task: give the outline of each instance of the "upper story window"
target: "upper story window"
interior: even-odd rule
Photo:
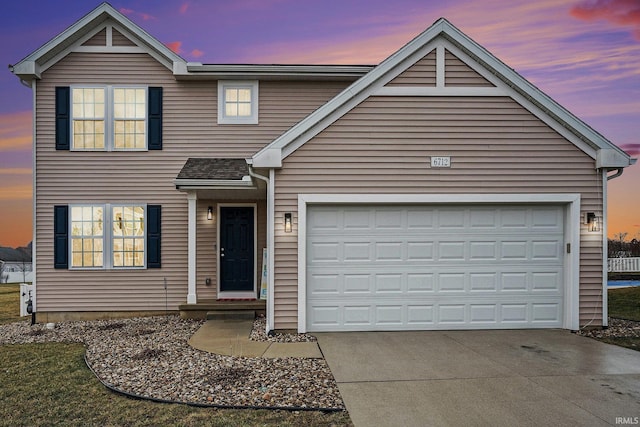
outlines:
[[[218,124],[258,124],[258,81],[218,81]]]
[[[71,120],[72,124],[71,141],[71,150],[147,150],[147,89],[143,87],[124,87],[104,86],[102,87],[71,87]]]
[[[75,149],[90,149],[103,150],[105,147],[105,88],[74,88],[72,98],[73,122],[73,143]]]
[[[114,111],[113,115],[114,125],[114,149],[146,149],[146,90],[143,88],[113,88],[114,100]]]

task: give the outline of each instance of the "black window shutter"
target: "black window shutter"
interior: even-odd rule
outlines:
[[[146,249],[147,253],[147,268],[161,268],[161,205],[147,205],[147,245]]]
[[[162,150],[162,126],[163,92],[163,87],[148,87],[148,150]]]
[[[70,150],[70,87],[55,87],[55,114],[56,150]]]
[[[68,254],[69,250],[68,245],[68,206],[64,205],[56,205],[54,208],[54,269],[68,269]]]

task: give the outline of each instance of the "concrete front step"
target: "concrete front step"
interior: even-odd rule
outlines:
[[[256,316],[255,310],[217,310],[213,311],[208,311],[206,314],[206,320],[248,320],[253,321]]]
[[[211,312],[234,311],[245,311],[251,313],[252,319],[257,315],[266,315],[266,301],[262,300],[200,300],[195,304],[180,304],[179,309],[181,318],[200,319],[206,319],[207,313]]]

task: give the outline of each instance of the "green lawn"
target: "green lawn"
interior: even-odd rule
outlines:
[[[0,284],[0,324],[8,323],[17,321],[21,319],[19,316],[20,311],[19,302],[19,284]]]
[[[615,318],[640,321],[640,287],[630,287],[626,288],[614,289],[608,291],[608,300],[609,316]],[[640,351],[640,337],[628,336],[630,337],[603,337],[598,339],[604,342]]]
[[[237,410],[201,408],[180,404],[165,404],[128,398],[110,391],[99,382],[86,366],[83,359],[84,347],[79,344],[46,343],[42,344],[0,345],[0,426],[180,426],[352,426],[347,412],[327,413],[316,411]],[[19,320],[19,285],[0,284],[0,323],[7,323]]]
[[[608,300],[609,316],[619,318],[631,320],[640,321],[640,287],[635,287],[608,290]]]

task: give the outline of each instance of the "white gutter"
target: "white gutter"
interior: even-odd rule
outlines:
[[[200,179],[175,179],[173,182],[176,187],[181,190],[202,189],[224,189],[249,188],[253,188],[254,186],[250,176],[243,176],[242,180],[222,180]]]
[[[274,244],[273,240],[274,234],[274,205],[273,180],[265,176],[256,173],[253,168],[250,160],[247,160],[248,167],[250,176],[254,177],[263,181],[267,184],[267,265],[267,299],[266,322],[265,332],[268,333],[273,330],[274,322],[274,279],[273,264]],[[270,175],[272,175],[273,169],[270,169]]]

